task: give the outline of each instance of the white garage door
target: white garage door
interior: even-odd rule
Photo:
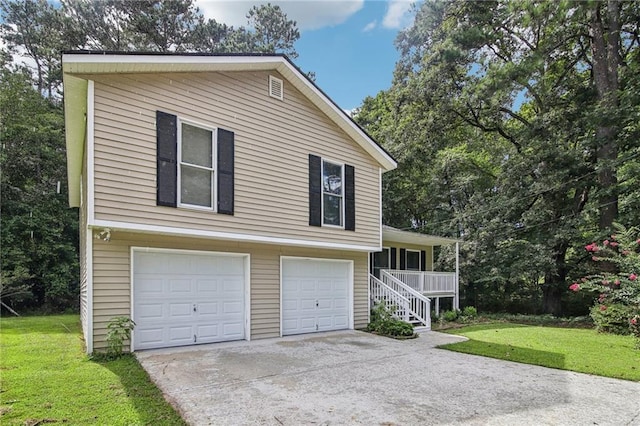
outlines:
[[[282,258],[282,335],[289,335],[351,328],[350,313],[350,290],[352,286],[352,263],[343,261],[291,258]]]
[[[134,249],[133,260],[133,287],[134,319],[136,325],[134,329],[134,349],[145,349],[245,339],[245,257],[240,255],[229,255],[195,252],[138,251]]]

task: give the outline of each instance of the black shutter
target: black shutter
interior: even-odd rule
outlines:
[[[309,154],[309,226],[322,226],[322,213],[321,208],[322,204],[321,175],[321,157]]]
[[[422,271],[426,271],[426,251],[422,250],[421,249],[420,256],[421,267],[420,270]]]
[[[395,270],[397,269],[397,250],[395,247],[391,247],[390,250],[391,255],[390,269]]]
[[[345,230],[355,231],[355,192],[354,171],[354,167],[350,165],[345,165],[344,169],[345,177],[345,194],[344,192],[345,200]]]
[[[217,212],[221,214],[234,215],[234,132],[223,129],[218,129],[217,136],[217,174]]]
[[[406,270],[406,249],[402,248],[400,250],[400,270]]]
[[[156,110],[157,159],[157,205],[163,206],[176,207],[177,203],[177,116]]]

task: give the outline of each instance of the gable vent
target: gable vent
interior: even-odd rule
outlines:
[[[280,100],[283,100],[283,81],[280,79],[276,78],[272,76],[269,76],[269,95]]]

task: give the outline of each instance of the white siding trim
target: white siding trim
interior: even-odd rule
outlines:
[[[86,282],[87,294],[87,325],[86,323],[87,331],[86,342],[85,340],[87,354],[91,354],[93,351],[93,336],[94,332],[93,325],[93,306],[94,302],[93,297],[93,232],[88,228],[85,236],[86,240],[85,245]]]
[[[87,151],[87,200],[86,204],[87,208],[87,222],[92,223],[95,218],[95,193],[94,156],[95,105],[94,100],[94,80],[88,80],[87,97],[87,133],[86,137]]]
[[[245,272],[245,340],[250,341],[251,339],[251,317],[252,315],[251,304],[251,257],[248,253],[245,256],[245,266],[244,264]]]
[[[279,288],[280,296],[280,337],[283,337],[283,312],[282,308],[283,288],[283,261],[288,259],[299,260],[307,260],[331,262],[349,263],[349,273],[350,281],[348,289],[349,323],[349,329],[354,330],[355,318],[354,294],[355,290],[354,263],[354,260],[325,258],[317,258],[305,256],[280,256],[280,264],[279,277],[280,284]]]
[[[380,251],[381,246],[368,246],[316,241],[254,235],[246,234],[230,233],[218,231],[207,231],[194,229],[170,227],[123,222],[102,220],[94,220],[89,227],[98,228],[109,228],[112,230],[162,234],[188,237],[211,238],[245,242],[268,243],[278,245],[286,245],[319,248],[344,250],[369,252],[374,251]]]
[[[250,318],[251,314],[250,303],[250,253],[223,252],[202,250],[175,249],[151,247],[131,246],[130,251],[130,318],[134,319],[134,309],[135,305],[134,294],[134,284],[133,280],[134,274],[134,252],[141,252],[173,253],[182,254],[186,254],[190,253],[208,255],[236,257],[243,257],[244,261],[245,283],[244,281],[245,291],[245,340],[250,340]],[[134,353],[134,333],[131,334],[130,351]]]
[[[383,208],[382,179],[382,176],[383,172],[382,168],[379,168],[379,178],[378,182],[379,200],[379,204],[378,202],[379,208],[379,244],[382,248],[383,234],[383,224],[382,222],[383,218],[382,214]]]

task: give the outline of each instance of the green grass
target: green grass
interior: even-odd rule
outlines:
[[[53,316],[10,318],[0,318],[0,424],[5,425],[30,425],[50,423],[117,425],[177,425],[186,424],[168,403],[133,356],[125,356],[116,360],[101,362],[93,361],[84,354],[78,315],[58,315]]]
[[[440,346],[449,350],[530,364],[615,378],[640,381],[640,351],[634,349],[634,340],[632,336],[622,336],[599,333],[592,329],[547,327],[499,323],[489,323],[447,330],[446,332],[469,337],[469,341]]]

